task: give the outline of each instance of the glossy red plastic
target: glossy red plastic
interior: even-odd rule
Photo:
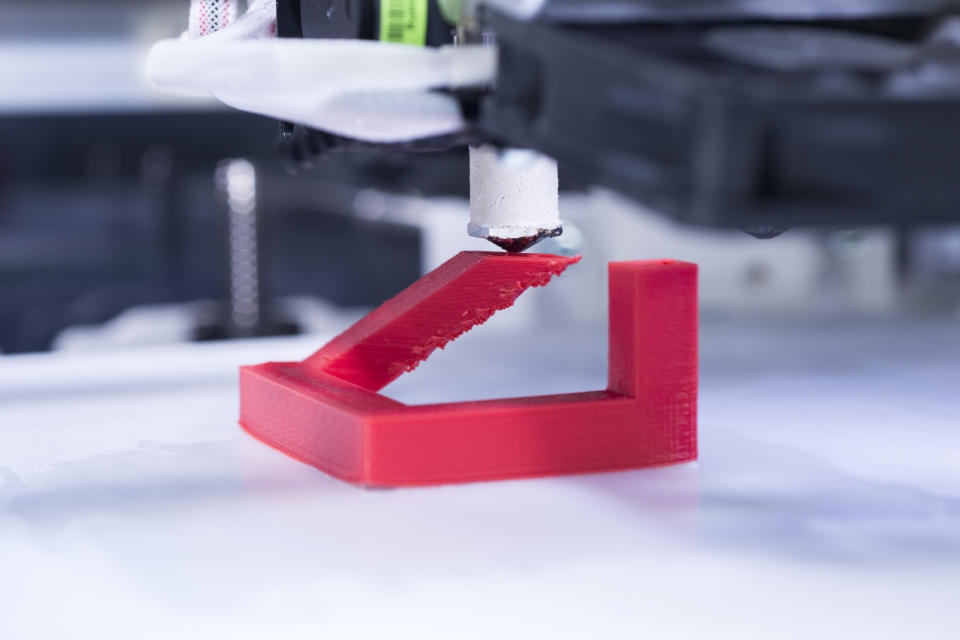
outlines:
[[[426,358],[434,350],[509,305],[529,286],[542,285],[577,260],[542,254],[513,255],[464,251],[383,305],[301,363],[270,363],[241,369],[241,424],[250,434],[300,460],[347,481],[370,486],[411,486],[640,468],[695,460],[697,453],[697,267],[693,264],[668,260],[617,262],[609,264],[610,317],[608,390],[523,398],[410,406],[379,395],[378,390]]]

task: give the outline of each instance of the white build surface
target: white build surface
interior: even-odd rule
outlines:
[[[700,462],[646,471],[403,490],[363,490],[338,482],[255,441],[237,427],[237,365],[305,357],[324,337],[144,348],[101,354],[0,357],[0,638],[515,638],[893,638],[956,639],[960,623],[960,337],[955,323],[904,323],[703,324]],[[512,337],[478,329],[387,389],[405,402],[582,390],[604,386],[605,339],[600,330]]]
[[[470,218],[469,229],[470,235],[479,237],[518,238],[533,236],[544,230],[551,231],[560,227],[557,162],[548,157],[530,150],[516,149],[497,150],[494,146],[470,147]]]

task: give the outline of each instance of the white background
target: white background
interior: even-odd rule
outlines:
[[[0,358],[0,637],[464,638],[487,637],[627,638],[721,637],[956,638],[960,613],[960,330],[949,324],[883,321],[781,323],[705,323],[702,328],[701,459],[695,464],[655,470],[420,489],[364,490],[344,485],[253,440],[237,427],[236,365],[304,357],[325,341],[317,336],[235,343],[142,348],[103,354],[60,354]],[[508,338],[493,329],[475,331],[387,389],[391,396],[410,402],[584,390],[604,386],[605,338],[600,332],[538,333]]]

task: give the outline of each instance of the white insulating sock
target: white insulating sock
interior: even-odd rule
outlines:
[[[558,165],[553,159],[531,150],[521,149],[500,150],[488,145],[470,148],[470,220],[468,231],[471,236],[505,240],[535,237],[539,238],[559,235],[561,228],[558,207]]]

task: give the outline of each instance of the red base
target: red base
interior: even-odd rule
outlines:
[[[381,307],[302,363],[271,363],[241,369],[241,425],[255,437],[332,475],[351,482],[376,486],[423,485],[636,468],[688,461],[696,458],[697,332],[696,266],[672,260],[610,263],[610,353],[609,390],[528,398],[407,406],[375,392],[450,339],[509,304],[528,286],[543,284],[571,262],[558,256],[494,254],[463,252]]]

